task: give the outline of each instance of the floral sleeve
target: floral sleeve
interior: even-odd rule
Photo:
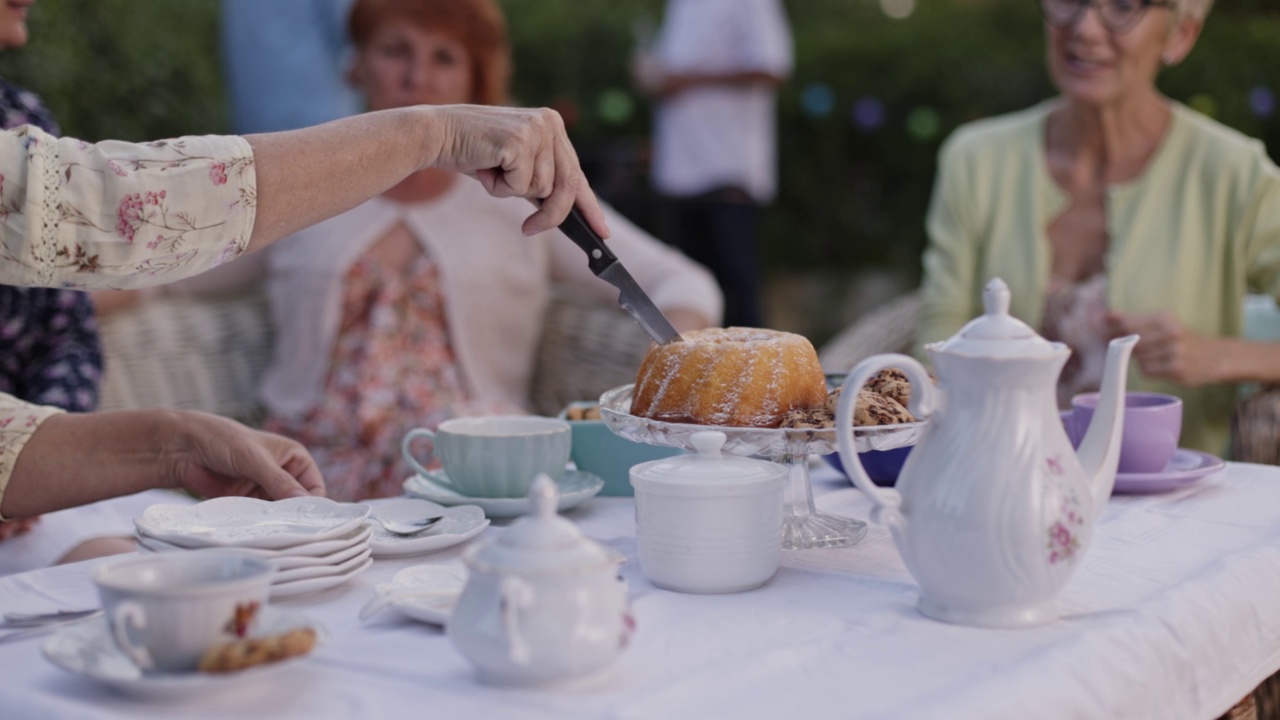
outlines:
[[[57,138],[29,125],[0,132],[0,284],[88,289],[140,287],[165,283],[198,274],[240,255],[247,245],[256,215],[256,185],[251,146],[242,138],[213,136],[180,138],[140,144],[113,141],[91,144],[68,138]],[[60,410],[26,403],[0,393],[0,500],[8,483],[19,453],[42,421]]]
[[[69,138],[58,139],[30,125],[0,133],[0,284],[92,289],[131,288],[160,284],[198,274],[240,255],[247,246],[256,211],[256,185],[251,148],[243,138],[216,136],[187,137],[140,144],[111,141],[92,144]]]
[[[29,404],[9,395],[0,393],[0,503],[2,500],[18,456],[28,440],[42,421],[49,417],[64,412],[58,408]],[[0,520],[7,519],[0,516]]]

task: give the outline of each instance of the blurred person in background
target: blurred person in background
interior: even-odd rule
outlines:
[[[1011,312],[1074,351],[1059,381],[1059,403],[1066,406],[1074,394],[1098,389],[1108,339],[1138,333],[1132,389],[1173,393],[1185,400],[1182,446],[1224,455],[1237,382],[1280,380],[1280,343],[1242,340],[1243,300],[1248,289],[1280,297],[1280,172],[1259,143],[1161,95],[1155,84],[1161,69],[1181,63],[1194,47],[1213,0],[1038,0],[1043,12],[1049,74],[1062,95],[1020,112],[973,123],[957,130],[943,146],[927,226],[930,241],[924,255],[923,306],[917,337],[919,344],[945,339],[982,311],[981,292],[988,278],[1003,277],[1012,291]]]
[[[221,42],[222,64],[228,91],[232,130],[238,134],[282,131],[311,126],[357,113],[361,110],[358,93],[341,77],[351,58],[345,31],[345,22],[353,0],[221,0]]]
[[[498,200],[453,171],[423,170],[353,210],[301,232],[261,256],[236,262],[220,272],[168,290],[172,292],[216,292],[265,277],[275,332],[274,358],[264,377],[262,396],[269,414],[264,427],[301,441],[311,451],[326,479],[329,497],[346,501],[398,495],[411,470],[401,457],[400,442],[410,428],[433,427],[452,416],[525,412],[537,341],[552,282],[566,283],[611,305],[618,291],[589,272],[584,252],[557,230],[526,239],[516,230],[530,206],[517,199]],[[349,76],[372,111],[410,106],[461,103],[496,105],[507,101],[511,59],[504,16],[494,0],[356,0],[348,26],[357,53]],[[708,326],[719,320],[722,300],[710,273],[606,209],[613,235],[609,244],[679,331]]]
[[[653,47],[639,47],[632,71],[638,86],[656,99],[652,173],[654,187],[666,202],[661,232],[666,240],[712,270],[725,295],[725,325],[761,326],[758,221],[761,208],[776,196],[776,92],[792,70],[792,42],[782,0],[668,0],[664,18]]]

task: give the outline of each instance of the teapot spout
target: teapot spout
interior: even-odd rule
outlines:
[[[1127,382],[1127,371],[1131,353],[1139,338],[1136,334],[1112,340],[1109,345],[1097,407],[1076,455],[1089,479],[1096,513],[1105,506],[1113,488],[1119,461],[1124,418],[1124,405]]]

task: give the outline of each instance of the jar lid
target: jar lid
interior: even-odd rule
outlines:
[[[727,439],[725,433],[718,431],[700,431],[689,437],[697,453],[660,459],[636,465],[630,471],[631,484],[639,491],[652,490],[667,495],[698,496],[723,496],[746,495],[769,491],[781,487],[787,468],[775,463],[722,453],[722,448]]]
[[[546,474],[539,474],[532,485],[528,495],[531,511],[511,525],[505,532],[490,542],[472,545],[464,551],[463,558],[469,567],[482,571],[520,575],[591,570],[618,565],[622,558],[620,554],[584,536],[574,523],[557,515],[558,492],[555,483]]]
[[[1005,282],[999,278],[994,278],[986,284],[983,293],[984,314],[972,320],[948,340],[930,345],[928,349],[933,352],[962,355],[973,357],[1015,358],[1028,358],[1056,356],[1065,351],[1065,345],[1048,341],[1039,335],[1027,324],[1009,314],[1011,294]]]

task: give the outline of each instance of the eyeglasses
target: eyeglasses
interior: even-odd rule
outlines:
[[[1047,22],[1057,27],[1065,27],[1073,25],[1080,20],[1089,6],[1097,7],[1103,26],[1112,34],[1120,34],[1132,29],[1150,7],[1172,7],[1174,0],[1037,0]]]

